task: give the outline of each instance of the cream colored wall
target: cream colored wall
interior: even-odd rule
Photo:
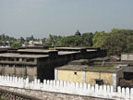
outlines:
[[[65,70],[58,70],[58,80],[61,80],[75,82],[82,82],[83,80],[83,72],[81,71],[71,71],[67,70],[69,71]],[[77,72],[77,75],[74,74],[74,72]]]
[[[113,85],[114,80],[113,75],[113,73],[108,73],[110,72],[106,73],[108,72],[85,72],[85,82],[89,84],[95,85],[96,83],[95,79],[100,79],[100,76],[102,80],[103,79],[105,85]],[[58,80],[61,80],[75,82],[83,82],[83,71],[77,71],[63,70],[57,70]],[[123,75],[122,71],[120,71],[116,73],[117,77],[116,75],[117,79],[116,77],[117,84],[115,85],[119,85],[119,78],[123,77]],[[77,75],[74,74],[74,72],[77,72]]]
[[[100,72],[102,73],[98,72],[86,72],[86,76],[85,80],[86,78],[86,83],[94,85],[95,83],[96,85],[96,83],[95,79],[99,79],[101,77],[102,80],[103,78],[104,84],[108,85],[112,85],[113,84],[113,80],[112,73],[108,73]]]

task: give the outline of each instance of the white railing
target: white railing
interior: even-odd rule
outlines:
[[[78,95],[89,96],[105,98],[113,99],[118,100],[133,100],[133,88],[129,89],[130,88],[125,88],[117,87],[117,91],[116,92],[113,88],[113,86],[104,85],[102,86],[86,84],[87,83],[77,83],[64,81],[52,80],[44,80],[42,84],[40,81],[41,80],[36,79],[30,83],[28,78],[26,79],[16,77],[8,76],[0,76],[0,86],[7,86],[20,88],[36,90],[46,91],[50,92],[54,92],[65,93]]]

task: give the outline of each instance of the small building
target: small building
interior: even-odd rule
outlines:
[[[133,61],[133,53],[128,53],[126,54],[121,54],[121,61]]]
[[[133,66],[128,67],[130,66],[126,67],[124,67],[123,72],[123,79],[120,79],[120,86],[124,87],[128,87],[133,88]]]
[[[124,79],[129,80],[133,80],[133,66],[129,67],[125,67],[123,73],[124,71]]]
[[[64,65],[66,66],[56,68],[55,71],[55,79],[58,80],[62,80],[67,81],[84,83],[85,81],[85,83],[94,85],[95,84],[104,85],[102,84],[109,85],[113,85],[115,87],[119,85],[119,79],[123,77],[123,70],[122,68],[108,67],[97,67],[93,66],[92,68],[92,66],[90,67],[86,65]]]

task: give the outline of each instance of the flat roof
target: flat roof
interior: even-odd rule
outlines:
[[[129,72],[133,73],[133,65],[132,67],[128,67],[124,68],[124,72]]]
[[[87,52],[94,51],[98,51],[95,49],[87,49]]]
[[[72,54],[79,53],[79,51],[58,51],[58,55],[63,55]]]
[[[21,52],[36,52],[39,53],[37,52],[43,53],[56,52],[58,51],[56,50],[50,50],[38,49],[20,49],[16,51]]]
[[[98,67],[94,66],[82,65],[66,65],[61,67],[55,68],[58,70],[64,70],[77,71],[83,71],[96,72],[111,72],[112,73],[117,72],[121,70],[122,70],[122,68],[108,67],[103,67],[99,66],[101,67],[96,66]]]
[[[85,65],[89,63],[88,59],[80,59],[78,60],[74,60],[69,62],[68,64],[71,65]]]
[[[86,49],[90,47],[88,47],[54,47],[57,49]]]
[[[2,53],[1,55],[0,53],[0,57],[12,57],[25,58],[37,58],[48,57],[48,55],[31,55],[27,54],[29,55],[25,54],[13,53]]]

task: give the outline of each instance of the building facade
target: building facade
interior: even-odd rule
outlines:
[[[86,65],[64,65],[66,66],[56,68],[55,71],[55,79],[57,80],[61,80],[73,82],[86,83],[94,85],[97,84],[102,85],[106,84],[104,85],[113,85],[115,87],[119,85],[120,83],[119,81],[122,77],[123,79],[123,70],[122,68],[108,67],[90,67]]]
[[[129,53],[125,54],[121,54],[121,60],[124,61],[133,61],[133,53]]]
[[[69,47],[59,47],[61,48],[57,48],[54,50],[36,49],[25,49],[11,50],[7,50],[6,53],[2,51],[0,54],[0,74],[3,75],[10,75],[26,77],[29,76],[31,80],[35,78],[37,78],[43,81],[43,79],[54,79],[54,69],[57,67],[62,66],[66,64],[70,61],[78,59],[86,58],[89,59],[101,56],[106,56],[106,50],[99,49],[95,48],[85,48],[73,47],[75,48]]]

